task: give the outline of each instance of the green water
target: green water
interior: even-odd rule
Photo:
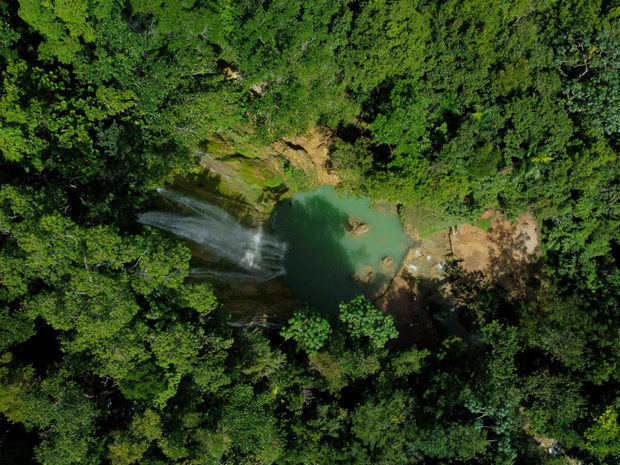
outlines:
[[[289,245],[284,260],[287,281],[301,300],[320,310],[330,312],[336,311],[338,303],[348,300],[358,294],[363,293],[371,297],[379,291],[383,290],[398,268],[408,248],[413,244],[404,231],[399,217],[384,204],[371,209],[367,199],[340,198],[330,186],[323,186],[316,191],[299,194],[278,206],[271,216],[271,225],[276,234]],[[369,231],[356,237],[346,231],[346,225],[351,216],[371,226]],[[356,273],[363,280],[371,270],[376,276],[369,284],[353,278]],[[381,264],[383,257],[392,257],[391,265]]]

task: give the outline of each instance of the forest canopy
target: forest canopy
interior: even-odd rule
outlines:
[[[351,465],[568,463],[568,456],[587,464],[611,465],[620,461],[619,380],[618,162],[620,115],[620,7],[614,0],[314,0],[303,2],[290,0],[0,0],[0,462],[19,464],[69,465],[258,464]],[[459,310],[476,342],[445,333],[433,340],[401,342],[392,320],[362,295],[342,304],[338,317],[300,306],[279,328],[227,325],[227,309],[212,283],[189,278],[191,252],[186,244],[135,222],[138,212],[153,201],[153,190],[200,169],[196,158],[208,141],[223,140],[236,147],[258,151],[283,138],[304,133],[310,127],[325,127],[337,137],[329,158],[345,192],[426,212],[431,230],[477,219],[486,209],[498,209],[510,218],[529,211],[540,224],[542,256],[532,286],[536,299],[510,295],[499,285],[466,278],[456,262],[449,269],[463,307]],[[536,441],[542,437],[557,439],[565,455],[545,452]]]

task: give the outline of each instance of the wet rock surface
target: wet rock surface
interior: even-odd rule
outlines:
[[[357,237],[366,233],[370,230],[370,226],[367,224],[356,218],[349,218],[345,227],[348,233],[355,237]]]
[[[376,273],[373,271],[369,271],[366,275],[363,280],[364,283],[368,283],[372,282],[375,278],[376,277]]]
[[[350,276],[352,280],[366,284],[373,282],[377,278],[377,274],[375,270],[372,266],[368,265],[364,265],[361,270],[359,270],[355,273]]]

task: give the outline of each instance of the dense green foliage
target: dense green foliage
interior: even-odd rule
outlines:
[[[391,315],[384,315],[374,307],[372,303],[367,297],[360,295],[349,302],[340,304],[339,309],[339,319],[344,325],[347,332],[354,338],[367,338],[373,346],[380,348],[384,347],[389,340],[396,338],[398,334],[393,324],[393,319]]]
[[[331,330],[329,321],[320,313],[306,307],[294,312],[292,317],[288,320],[288,325],[280,330],[280,335],[286,339],[294,339],[302,350],[303,350],[309,355],[316,355],[318,351],[322,348]]]
[[[383,348],[389,340],[397,337],[398,333],[394,326],[392,315],[385,315],[375,308],[371,301],[363,295],[359,295],[350,301],[339,305],[338,319],[341,324],[337,329],[345,333],[339,337],[350,336],[353,341],[361,339],[367,340],[371,345],[378,349]],[[331,331],[330,321],[319,312],[306,307],[294,312],[292,317],[288,321],[288,325],[282,328],[280,335],[286,339],[292,339],[296,341],[299,347],[310,356],[315,356],[324,345]]]
[[[556,438],[572,456],[586,463],[612,465],[620,460],[619,428],[618,235],[618,163],[620,107],[620,7],[610,0],[311,0],[184,0],[0,0],[0,455],[17,463],[68,464],[275,464],[334,465],[563,463],[541,451],[532,434]],[[489,206],[511,215],[529,209],[542,226],[543,273],[527,285],[536,289],[536,298],[517,297],[451,269],[473,343],[445,334],[432,341],[394,341],[393,323],[362,297],[343,305],[338,322],[304,310],[295,313],[282,332],[226,326],[212,285],[188,280],[189,248],[133,221],[153,190],[193,167],[195,153],[210,137],[259,147],[320,123],[340,136],[331,156],[345,190],[398,203],[407,222],[410,211],[425,212],[429,231],[477,216]]]

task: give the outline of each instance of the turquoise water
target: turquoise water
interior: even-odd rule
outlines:
[[[371,297],[384,288],[395,273],[412,241],[404,231],[399,216],[386,205],[380,204],[371,209],[368,199],[340,198],[330,186],[323,186],[316,191],[298,194],[293,199],[282,202],[274,211],[271,218],[271,226],[276,235],[288,245],[284,258],[285,278],[299,298],[320,311],[335,312],[339,303],[362,293]],[[369,231],[356,237],[345,229],[349,218],[354,218],[370,226]],[[366,283],[361,281],[373,274],[375,278]]]

